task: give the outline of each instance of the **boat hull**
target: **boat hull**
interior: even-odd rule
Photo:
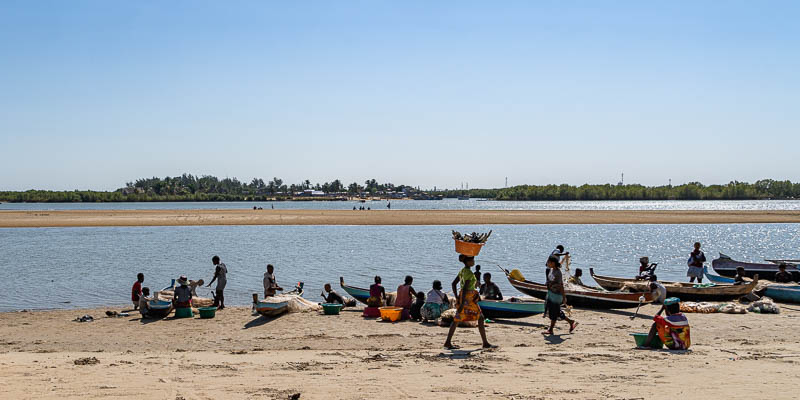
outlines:
[[[746,285],[741,285],[721,284],[710,287],[702,287],[696,288],[693,283],[677,282],[661,282],[666,288],[668,297],[677,297],[683,301],[724,301],[733,300],[751,293],[755,288],[758,282],[756,278],[754,281]],[[590,269],[591,276],[601,287],[607,290],[619,290],[625,287],[631,290],[639,292],[649,290],[649,281],[636,280],[623,278],[610,277],[597,275]]]
[[[275,316],[280,315],[288,311],[288,302],[282,302],[273,303],[265,302],[258,302],[256,306],[256,311],[263,316]]]
[[[800,304],[800,285],[794,285],[776,284],[772,283],[763,290],[763,295],[779,302],[788,303]],[[705,268],[704,272],[709,281],[717,283],[726,283],[730,284],[734,283],[734,279],[710,274],[707,268]]]
[[[736,261],[721,253],[719,258],[712,261],[712,267],[717,274],[726,277],[735,277],[737,267],[743,267],[745,276],[751,278],[757,275],[762,279],[770,280],[774,280],[778,270],[778,264],[772,263],[751,263]],[[796,265],[787,265],[786,271],[791,273],[794,281],[800,281],[800,271]]]
[[[483,300],[478,302],[484,317],[492,319],[504,319],[523,318],[543,313],[545,309],[545,302],[521,301],[517,302],[489,300]]]
[[[635,308],[640,304],[639,300],[640,296],[645,298],[644,304],[654,301],[654,296],[651,292],[633,293],[611,292],[589,289],[583,290],[566,290],[567,304],[576,307],[594,309],[610,309]],[[511,278],[506,271],[506,276],[510,284],[523,293],[536,298],[542,299],[546,299],[547,293],[547,289],[546,285],[528,281],[519,281]]]

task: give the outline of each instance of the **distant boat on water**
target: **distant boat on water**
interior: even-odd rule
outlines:
[[[460,200],[470,200],[470,196],[468,195],[464,196],[458,196],[457,199]]]

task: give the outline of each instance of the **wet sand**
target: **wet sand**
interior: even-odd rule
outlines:
[[[800,347],[795,336],[800,324],[800,312],[784,308],[779,315],[687,314],[692,327],[692,350],[685,352],[636,350],[629,332],[645,332],[657,307],[644,305],[638,317],[631,320],[632,311],[572,311],[580,326],[570,335],[564,322],[558,323],[555,336],[542,336],[545,320],[540,316],[488,323],[488,338],[501,348],[468,354],[446,352],[442,347],[448,329],[414,322],[386,323],[361,318],[360,311],[344,311],[340,316],[325,316],[314,313],[289,314],[273,319],[252,316],[248,307],[230,308],[217,313],[217,319],[171,319],[142,322],[135,313],[128,317],[106,318],[101,310],[78,310],[0,313],[0,398],[107,398],[201,399],[226,398],[286,399],[298,392],[302,399],[376,399],[427,398],[448,399],[481,398],[504,399],[620,399],[669,397],[674,398],[796,398],[795,382],[800,381]],[[473,351],[481,346],[476,328],[459,328],[453,342]],[[71,320],[86,313],[99,319],[82,324]]]
[[[0,211],[0,228],[25,227],[140,226],[225,225],[402,225],[517,224],[699,224],[754,223],[800,223],[800,211],[621,211],[546,211],[480,210],[380,210],[362,211],[340,210],[110,210]]]

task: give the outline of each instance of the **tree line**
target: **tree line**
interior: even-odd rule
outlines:
[[[372,195],[390,192],[399,192],[405,189],[410,193],[420,192],[411,186],[380,183],[374,179],[367,180],[362,184],[355,182],[346,185],[339,179],[329,182],[312,184],[309,180],[287,185],[282,179],[276,177],[268,181],[258,178],[246,183],[234,178],[219,179],[213,176],[198,176],[184,174],[178,177],[146,178],[126,183],[125,187],[112,192],[100,191],[54,191],[34,190],[19,192],[0,192],[0,201],[7,202],[121,202],[196,201],[266,201],[274,199],[282,200],[295,198],[295,193],[310,189],[341,196]],[[752,183],[733,181],[724,185],[705,185],[695,182],[675,186],[611,185],[523,185],[498,189],[444,190],[426,192],[432,194],[453,197],[468,195],[474,198],[505,200],[571,201],[576,200],[741,200],[764,199],[800,199],[800,183],[765,179]]]

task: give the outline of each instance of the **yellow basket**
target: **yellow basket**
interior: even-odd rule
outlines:
[[[474,243],[466,242],[459,240],[455,240],[455,251],[460,254],[471,257],[477,256],[480,252],[482,247],[483,247],[484,243]]]

